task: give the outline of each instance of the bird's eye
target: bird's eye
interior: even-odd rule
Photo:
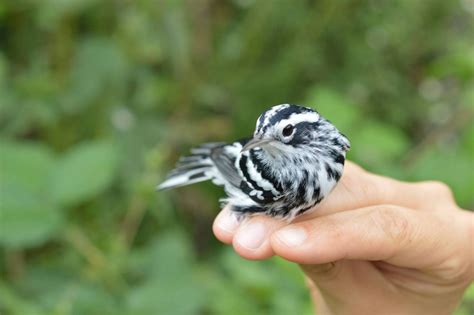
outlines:
[[[294,127],[294,126],[290,124],[288,125],[283,129],[282,134],[284,137],[288,137],[289,136],[293,133]]]

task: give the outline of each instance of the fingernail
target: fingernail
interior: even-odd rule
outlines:
[[[237,238],[237,242],[243,247],[252,250],[258,249],[262,244],[264,240],[266,232],[263,224],[259,222],[253,222],[255,223],[250,223],[239,231]]]
[[[291,228],[286,228],[281,230],[277,232],[277,238],[287,246],[290,247],[295,247],[300,245],[304,243],[304,242],[307,238],[307,235],[304,229],[300,228],[293,227]]]
[[[236,218],[233,214],[229,213],[227,213],[220,218],[219,217],[218,227],[222,230],[227,231],[225,232],[231,233],[235,232],[239,224]]]

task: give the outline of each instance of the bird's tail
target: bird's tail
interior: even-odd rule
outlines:
[[[214,178],[214,164],[210,157],[211,155],[212,149],[223,145],[223,143],[207,143],[191,150],[191,155],[180,158],[174,170],[171,171],[163,182],[157,186],[157,190],[163,190],[193,184],[199,182],[208,180]]]

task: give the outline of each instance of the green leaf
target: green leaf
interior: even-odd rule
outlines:
[[[229,250],[225,252],[222,260],[222,264],[232,276],[233,279],[240,285],[250,290],[254,290],[254,292],[258,292],[262,296],[267,296],[272,291],[273,281],[268,272],[269,268],[268,262],[259,264],[246,260],[235,254],[235,252]]]
[[[72,290],[72,294],[67,294],[70,296],[64,301],[58,301],[68,305],[72,305],[73,310],[72,314],[111,315],[116,315],[123,314],[122,303],[114,299],[113,296],[102,287],[84,284],[80,286],[75,285]],[[67,291],[65,295],[70,292]]]
[[[308,104],[318,111],[320,113],[327,119],[334,123],[342,132],[350,132],[354,127],[354,125],[358,120],[360,116],[360,111],[358,107],[330,88],[319,87],[311,91],[309,96],[307,99]]]
[[[458,308],[455,312],[454,315],[472,315],[472,311],[474,303],[474,284],[471,284],[465,292],[461,305],[460,304]]]
[[[51,152],[44,146],[40,144],[29,142],[16,142],[4,140],[0,142],[0,165],[1,169],[0,176],[3,182],[22,186],[22,188],[39,192],[44,188],[44,181],[50,171],[54,161]]]
[[[462,147],[466,153],[471,159],[471,161],[474,161],[474,121],[469,124],[469,125],[464,132],[462,136]]]
[[[145,281],[143,284],[136,287],[128,294],[127,299],[128,309],[131,314],[180,314],[185,315],[197,314],[202,307],[204,302],[205,292],[202,286],[196,280],[195,272],[193,269],[193,262],[190,245],[182,233],[176,232],[169,232],[161,237],[147,252],[149,255],[145,261],[148,261],[148,268],[144,271],[146,275]]]
[[[471,47],[468,46],[464,47],[459,47],[455,50],[436,60],[430,68],[432,74],[440,77],[453,75],[457,78],[467,80],[465,81],[471,80],[474,73],[474,58],[472,58],[474,51],[471,44]]]
[[[176,231],[171,231],[169,232],[161,233],[157,239],[151,242],[151,244],[141,250],[134,251],[131,260],[134,271],[139,273],[146,270],[146,273],[161,278],[166,277],[170,280],[180,275],[182,270],[189,271],[191,263],[194,259],[192,252],[191,244],[189,244],[189,239],[182,232]]]
[[[127,297],[128,307],[129,313],[138,315],[159,314],[176,314],[187,315],[198,314],[203,304],[204,297],[204,293],[200,287],[190,278],[181,277],[175,280],[163,281],[158,278],[153,278],[144,285],[133,289]],[[185,271],[183,275],[188,275]]]
[[[261,314],[262,309],[258,305],[248,298],[247,294],[251,293],[245,290],[245,288],[240,287],[233,281],[229,281],[229,277],[225,275],[210,274],[208,278],[205,281],[206,286],[210,287],[210,291],[207,308],[210,308],[211,314],[226,315],[255,314]]]
[[[53,166],[54,161],[51,153],[43,146],[33,143],[21,143],[2,141],[0,145],[0,230],[0,244],[11,247],[26,247],[38,245],[49,239],[58,229],[63,218],[57,207],[49,197],[47,193],[48,175]]]
[[[111,183],[114,177],[116,170],[118,161],[116,148],[113,143],[97,141],[83,143],[76,146],[62,156],[53,170],[51,178],[50,192],[53,197],[59,204],[68,205],[74,204],[97,195],[107,188]]]
[[[474,284],[471,284],[466,291],[464,297],[469,299],[474,300]]]
[[[409,146],[409,141],[402,131],[393,126],[376,121],[367,121],[361,128],[352,135],[351,140],[351,155],[356,161],[365,166],[369,167],[373,170],[378,170],[377,168],[386,166],[384,165],[392,161],[397,161],[408,148]]]
[[[111,291],[102,286],[98,283],[90,279],[82,277],[80,273],[71,274],[71,265],[67,263],[70,257],[65,257],[61,254],[53,257],[49,256],[50,259],[34,264],[28,264],[23,276],[15,280],[15,290],[30,303],[43,310],[45,314],[62,314],[121,315],[123,308],[123,302],[116,300]],[[31,314],[27,312],[17,314]]]
[[[279,257],[271,258],[274,263],[273,274],[267,275],[273,279],[279,279],[274,283],[273,287],[278,287],[272,295],[272,309],[270,313],[275,315],[284,314],[314,314],[314,307],[312,303],[304,280],[304,276],[297,264],[285,260]],[[290,301],[284,297],[292,295],[293,297]]]
[[[119,103],[123,97],[124,85],[126,82],[127,65],[122,52],[116,43],[105,38],[99,37],[92,37],[81,41],[78,46],[76,55],[70,75],[68,88],[60,98],[60,102],[64,110],[70,113],[77,113],[94,104],[98,101],[103,102],[107,100],[111,100],[115,103]]]
[[[35,315],[40,315],[47,314],[39,306],[34,304],[28,299],[21,297],[11,288],[7,284],[0,280],[0,295],[2,298],[0,301],[0,310],[5,311],[5,314],[18,315],[22,314]]]
[[[474,200],[473,201],[474,183],[474,177],[471,176],[474,165],[474,163],[471,156],[452,150],[438,149],[429,152],[419,159],[412,170],[412,177],[416,180],[438,180],[446,183],[453,189],[456,199],[462,205],[470,206]],[[467,176],[463,175],[465,174],[470,174]]]
[[[0,193],[2,201],[0,215],[0,243],[9,247],[29,247],[39,245],[49,239],[58,229],[63,219],[62,215],[57,207],[40,196],[29,193],[23,190],[2,187]]]
[[[46,30],[51,31],[60,26],[62,21],[67,17],[73,14],[79,14],[83,12],[97,2],[97,0],[69,0],[65,1],[57,0],[45,0],[39,5],[37,7],[35,11],[37,25],[41,28]]]
[[[6,58],[2,52],[0,52],[0,90],[2,89],[5,84],[6,86],[8,69],[9,64],[7,62]],[[1,104],[3,105],[0,105],[0,108],[5,105]]]

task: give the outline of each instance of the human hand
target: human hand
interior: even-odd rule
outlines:
[[[348,161],[341,182],[327,198],[312,212],[299,217],[290,224],[264,216],[254,216],[239,225],[226,208],[217,216],[213,228],[216,237],[223,242],[232,245],[237,253],[246,259],[265,259],[275,255],[300,264],[308,279],[309,286],[319,314],[405,314],[450,314],[457,306],[465,289],[474,278],[474,214],[458,208],[448,187],[438,182],[405,183],[369,173]]]

